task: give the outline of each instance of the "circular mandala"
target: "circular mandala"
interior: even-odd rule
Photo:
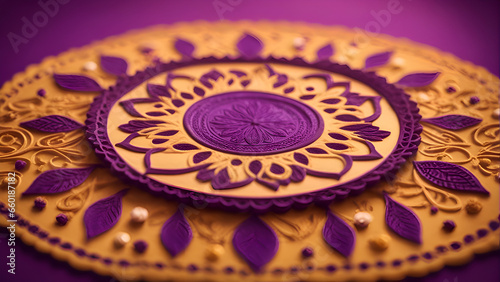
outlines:
[[[351,69],[346,66],[328,62],[311,64],[299,59],[223,59],[208,58],[172,63],[159,64],[133,76],[121,78],[116,85],[95,100],[88,115],[88,136],[96,148],[96,152],[121,176],[151,191],[187,202],[237,210],[281,210],[344,198],[353,191],[358,193],[384,176],[390,178],[401,163],[417,149],[420,130],[418,110],[405,93],[374,74]]]
[[[324,127],[322,117],[313,109],[304,104],[292,99],[272,94],[248,91],[240,91],[221,94],[198,101],[188,109],[184,117],[184,125],[189,134],[198,142],[213,149],[236,154],[251,155],[258,155],[275,154],[300,148],[308,145],[321,136]]]

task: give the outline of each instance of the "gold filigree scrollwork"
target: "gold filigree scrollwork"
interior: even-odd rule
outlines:
[[[29,151],[33,149],[34,139],[32,134],[28,131],[24,129],[20,128],[13,128],[0,126],[0,153],[4,158],[9,157],[18,156]]]
[[[265,216],[266,222],[282,235],[290,240],[295,241],[301,240],[306,238],[310,236],[316,229],[318,224],[322,219],[317,213],[311,212],[313,210],[309,209],[304,211],[298,211],[292,210],[285,214],[270,214]]]
[[[472,160],[472,154],[465,148],[471,147],[471,145],[467,143],[458,135],[451,132],[440,130],[436,130],[436,126],[428,125],[422,132],[422,143],[426,145],[420,151],[421,154],[429,157],[437,158],[437,160],[444,160],[451,163],[461,164],[469,162]],[[451,154],[457,152],[459,154]]]
[[[84,206],[86,201],[91,198],[96,182],[96,177],[89,183],[88,183],[83,187],[77,191],[71,190],[70,195],[62,198],[57,201],[56,206],[59,210],[66,212],[76,213]]]
[[[420,208],[427,207],[430,205],[435,206],[441,210],[450,212],[454,212],[458,211],[462,209],[462,203],[459,197],[453,194],[434,187],[429,186],[421,179],[416,170],[413,170],[413,182],[398,181],[396,184],[400,188],[397,192],[398,196],[409,198],[416,197],[420,195],[424,196],[426,200],[422,201],[418,203],[408,204],[405,206],[416,208]]]

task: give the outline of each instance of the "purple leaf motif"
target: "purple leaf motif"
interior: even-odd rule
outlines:
[[[438,186],[454,190],[457,190],[467,192],[474,192],[489,195],[489,191],[485,189],[474,175],[466,169],[458,165],[441,161],[414,161],[413,164],[419,174],[430,182]]]
[[[334,54],[334,50],[332,45],[330,44],[328,44],[324,46],[317,51],[317,57],[318,61],[327,60]]]
[[[327,211],[327,220],[324,226],[323,231],[323,237],[327,243],[341,254],[346,257],[350,255],[354,249],[355,242],[356,240],[355,233],[352,227],[331,212],[331,211]]]
[[[235,249],[245,260],[254,271],[257,272],[275,256],[279,246],[279,242],[276,233],[264,222],[255,215],[253,215],[239,225],[235,231],[232,242]]]
[[[86,168],[79,168],[61,169],[57,169],[46,171],[39,175],[32,183],[29,187],[22,195],[41,194],[48,194],[64,192],[73,188],[79,185],[85,181],[94,169],[94,167],[90,167]]]
[[[167,86],[162,85],[152,84],[147,83],[147,90],[150,96],[154,98],[158,98],[158,96],[162,96],[170,98],[171,96],[166,87]]]
[[[86,211],[84,215],[84,223],[86,228],[87,240],[103,233],[113,227],[119,220],[121,216],[122,208],[122,197],[127,193],[129,189],[124,189],[119,192],[113,195],[106,198],[100,200],[91,205]]]
[[[420,244],[422,243],[421,234],[421,224],[419,219],[413,211],[389,197],[387,193],[384,192],[384,196],[386,204],[386,212],[385,217],[387,225],[397,234],[404,238]]]
[[[256,37],[250,34],[246,33],[239,41],[237,44],[237,48],[242,55],[246,57],[251,58],[255,57],[260,53],[263,48],[263,43]]]
[[[85,76],[75,75],[66,75],[54,74],[53,76],[56,82],[60,87],[65,88],[70,90],[86,92],[95,92],[103,90],[101,86],[97,82],[90,78]]]
[[[175,49],[181,54],[186,57],[191,57],[195,49],[195,46],[191,43],[188,41],[181,39],[177,39],[177,40],[174,45]]]
[[[122,58],[110,56],[101,56],[101,66],[103,70],[111,74],[118,75],[126,74],[128,66],[127,62]]]
[[[426,86],[430,84],[438,77],[440,73],[436,72],[437,73],[418,73],[410,74],[400,79],[396,84],[403,86],[410,87],[421,87]]]
[[[392,54],[392,52],[382,52],[384,53],[379,53],[371,56],[366,59],[365,62],[365,69],[373,68],[374,67],[381,66],[387,63],[389,60]]]
[[[161,240],[164,246],[171,255],[173,257],[174,257],[181,252],[188,246],[192,239],[192,231],[190,226],[183,214],[182,210],[180,208],[175,214],[166,221],[162,228],[161,233]]]
[[[68,132],[77,129],[81,128],[85,126],[69,118],[63,116],[55,115],[50,115],[44,117],[33,120],[20,123],[20,126],[35,129],[44,132],[56,133],[61,132]]]
[[[467,116],[459,115],[444,115],[446,116],[434,117],[435,118],[422,119],[422,121],[447,129],[452,130],[458,130],[473,126],[481,123],[482,119],[479,119]]]

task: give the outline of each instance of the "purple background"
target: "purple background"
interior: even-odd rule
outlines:
[[[148,1],[132,1],[120,0],[96,1],[58,0],[69,3],[59,6],[59,11],[34,33],[26,44],[19,44],[17,54],[7,36],[11,32],[22,36],[23,16],[32,22],[34,14],[42,10],[37,1],[18,0],[14,1],[1,1],[0,6],[0,83],[7,81],[16,73],[22,71],[30,64],[38,63],[46,56],[55,55],[68,49],[85,45],[95,40],[122,33],[128,30],[158,24],[201,19],[215,21],[222,19],[214,7],[214,3],[234,3],[222,16],[226,20],[258,19],[300,21],[333,25],[342,25],[364,29],[372,21],[376,21],[374,14],[386,9],[390,0],[364,1],[294,1],[290,0],[270,1],[258,0]],[[462,1],[398,0],[403,10],[398,14],[393,14],[387,25],[380,27],[380,32],[398,37],[404,37],[433,46],[484,67],[498,76],[499,70],[500,1]],[[17,241],[17,274],[13,276],[7,273],[6,264],[7,247],[6,232],[3,227],[0,232],[0,281],[112,281],[110,277],[101,277],[89,272],[81,272],[71,269],[66,263],[57,261],[49,256],[35,252],[32,248]],[[463,267],[448,267],[423,279],[406,279],[410,281],[500,281],[500,251],[478,256],[475,261]],[[40,0],[47,3],[56,0]]]

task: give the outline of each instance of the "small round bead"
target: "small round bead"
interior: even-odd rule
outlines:
[[[467,213],[471,214],[475,214],[479,213],[482,209],[482,205],[477,199],[473,198],[467,202],[465,206]]]
[[[418,94],[418,100],[421,102],[429,102],[431,100],[429,96],[426,93],[422,92]]]
[[[96,70],[98,66],[97,65],[95,62],[89,61],[87,62],[83,65],[83,69],[87,71],[92,71]]]
[[[224,254],[225,250],[223,246],[219,244],[212,244],[207,248],[205,256],[207,260],[211,261],[215,261],[217,260]]]
[[[369,239],[369,244],[371,248],[381,251],[387,249],[391,240],[391,237],[385,234],[381,234],[381,235],[373,237],[374,238]]]
[[[62,226],[66,225],[68,221],[68,218],[66,214],[62,213],[58,215],[57,214],[56,219],[57,223]]]
[[[293,45],[295,49],[299,50],[303,50],[305,48],[306,40],[304,37],[297,37],[293,39]]]
[[[492,114],[492,116],[496,119],[498,119],[500,116],[500,108],[498,108],[494,110]]]
[[[146,242],[142,240],[139,240],[134,242],[134,249],[139,253],[143,253],[147,250],[148,246],[147,242]]]
[[[40,89],[37,91],[37,95],[41,97],[45,97],[46,93],[46,90],[44,89]]]
[[[470,104],[474,105],[475,104],[479,103],[480,102],[480,98],[476,96],[474,96],[470,97],[470,101],[469,99]]]
[[[308,247],[307,247],[303,249],[302,252],[302,256],[306,258],[313,256],[314,253],[312,248]]]
[[[455,222],[451,220],[447,220],[443,222],[443,229],[446,231],[450,232],[454,230],[456,226]]]
[[[121,247],[128,243],[131,239],[129,234],[125,232],[118,232],[115,237],[114,240],[114,242],[117,247]]]
[[[36,197],[34,201],[34,207],[35,207],[41,210],[41,209],[45,208],[46,204],[47,204],[47,200],[43,197],[39,196],[40,197]]]
[[[142,207],[135,207],[131,212],[131,220],[134,222],[141,223],[145,221],[148,217],[148,210]]]
[[[431,214],[436,214],[438,212],[438,208],[435,206],[431,206],[431,210],[430,208]]]
[[[23,170],[26,167],[27,163],[25,161],[21,160],[17,160],[15,163],[15,169],[19,171]]]
[[[392,61],[392,64],[397,67],[402,67],[404,65],[405,61],[403,58],[399,57],[395,57]]]
[[[354,223],[356,227],[361,228],[368,226],[370,222],[371,223],[373,219],[373,218],[370,213],[366,212],[359,212],[354,215]]]

